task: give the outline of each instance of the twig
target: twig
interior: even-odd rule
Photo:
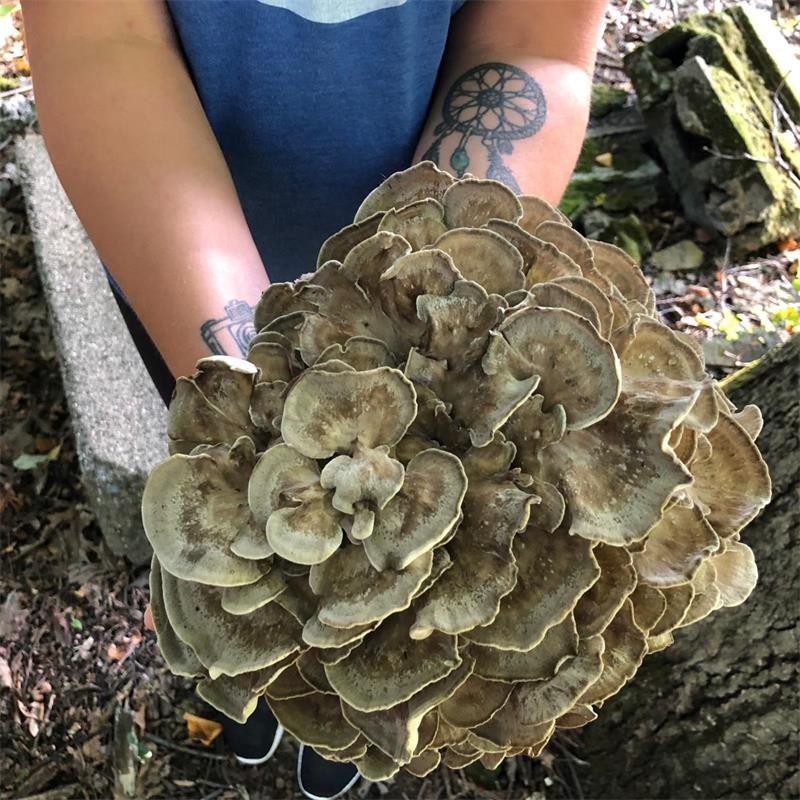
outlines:
[[[782,78],[772,95],[772,125],[770,133],[773,149],[775,153],[775,162],[783,169],[799,189],[800,187],[800,179],[795,173],[791,165],[785,160],[781,143],[778,137],[779,121],[780,112],[783,108],[779,99],[779,94],[784,85],[789,73],[787,72]],[[798,145],[800,145],[800,137],[798,137],[796,128],[790,124],[791,130]]]
[[[76,790],[81,788],[81,783],[73,783],[71,784],[63,785],[43,792],[32,795],[28,795],[16,800],[63,800],[73,795]],[[11,796],[3,795],[3,799]]]
[[[229,756],[213,753],[207,753],[197,749],[173,743],[154,734],[146,733],[144,739],[153,743],[175,751],[202,758],[217,761],[227,761]]]
[[[769,165],[774,163],[774,159],[754,156],[750,153],[734,154],[728,154],[717,151],[707,146],[703,146],[703,150],[713,156],[725,160],[738,161],[745,160],[763,164]]]
[[[423,797],[425,791],[428,787],[429,782],[429,778],[426,777],[422,782],[416,800],[421,800]]]
[[[443,766],[439,768],[442,775],[448,800],[453,800],[453,795],[451,786],[450,782],[449,771],[447,767]]]
[[[57,529],[57,525],[48,525],[37,540],[29,544],[22,546],[16,554],[11,558],[11,563],[14,563],[24,558],[32,552],[48,542]]]
[[[716,302],[720,308],[724,309],[727,303],[728,297],[728,271],[731,265],[730,257],[732,245],[732,240],[726,237],[726,245],[722,263],[719,268],[720,284],[720,292]]]
[[[4,99],[4,98],[19,94],[28,92],[33,90],[33,85],[29,85],[27,86],[19,87],[15,89],[5,91],[0,93],[0,99]]]

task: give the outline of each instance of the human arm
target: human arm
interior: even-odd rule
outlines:
[[[539,195],[555,205],[560,199],[576,161],[583,140],[588,116],[594,60],[607,0],[471,0],[454,16],[431,110],[415,154],[415,161],[430,158],[447,171],[501,179],[517,192]]]
[[[212,353],[200,332],[204,322],[225,317],[225,305],[236,299],[254,307],[269,281],[248,227],[228,169],[187,71],[163,0],[121,0],[114,2],[46,0],[23,0],[23,14],[41,129],[59,178],[99,254],[119,284],[174,375],[190,373],[197,359]],[[241,355],[234,346],[228,346],[228,355]]]

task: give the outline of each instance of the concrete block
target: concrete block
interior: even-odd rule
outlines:
[[[166,455],[166,410],[133,343],[109,288],[99,258],[58,180],[41,137],[29,134],[16,148],[40,272],[59,355],[67,401],[69,405],[83,479],[89,499],[110,549],[138,564],[149,559],[150,549],[141,525],[140,502],[144,483],[151,468]]]

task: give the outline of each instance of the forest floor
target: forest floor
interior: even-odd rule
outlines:
[[[168,673],[142,620],[148,596],[146,569],[134,570],[108,553],[84,495],[47,312],[35,267],[34,252],[14,160],[14,138],[36,125],[18,5],[0,3],[0,349],[0,720],[0,800],[113,797],[120,767],[113,751],[115,720],[121,711],[133,714],[132,739],[140,755],[138,791],[141,797],[246,799],[297,797],[293,762],[297,748],[288,736],[267,768],[242,767],[226,752],[220,738],[207,746],[192,739],[183,713],[205,714],[189,683]],[[705,265],[694,273],[657,273],[645,265],[666,319],[678,328],[693,329],[723,354],[719,373],[729,371],[798,328],[797,244],[789,241],[736,265],[726,255],[726,248],[683,220],[680,209],[656,206],[641,217],[653,240],[664,246],[689,236],[706,252]],[[581,760],[580,735],[556,737],[539,760],[511,759],[494,774],[474,770],[438,771],[422,781],[405,777],[387,784],[362,782],[350,795],[357,798],[543,800],[547,798],[582,798],[581,775],[592,767]],[[628,89],[621,56],[688,13],[723,9],[728,0],[613,0],[598,62],[597,79]],[[800,43],[800,27],[791,19],[790,0],[758,0],[755,4],[771,9],[790,41]]]

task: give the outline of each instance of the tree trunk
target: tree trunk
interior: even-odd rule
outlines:
[[[699,623],[678,631],[673,646],[648,658],[631,683],[605,704],[596,722],[583,729],[583,753],[590,766],[580,779],[587,798],[800,798],[798,682],[798,608],[800,604],[800,442],[800,339],[799,335],[727,385],[730,398],[740,407],[750,402],[760,405],[766,424],[757,442],[770,469],[773,483],[773,501],[744,532],[743,538],[754,550],[760,574],[759,583],[748,601],[736,608],[720,610]]]

